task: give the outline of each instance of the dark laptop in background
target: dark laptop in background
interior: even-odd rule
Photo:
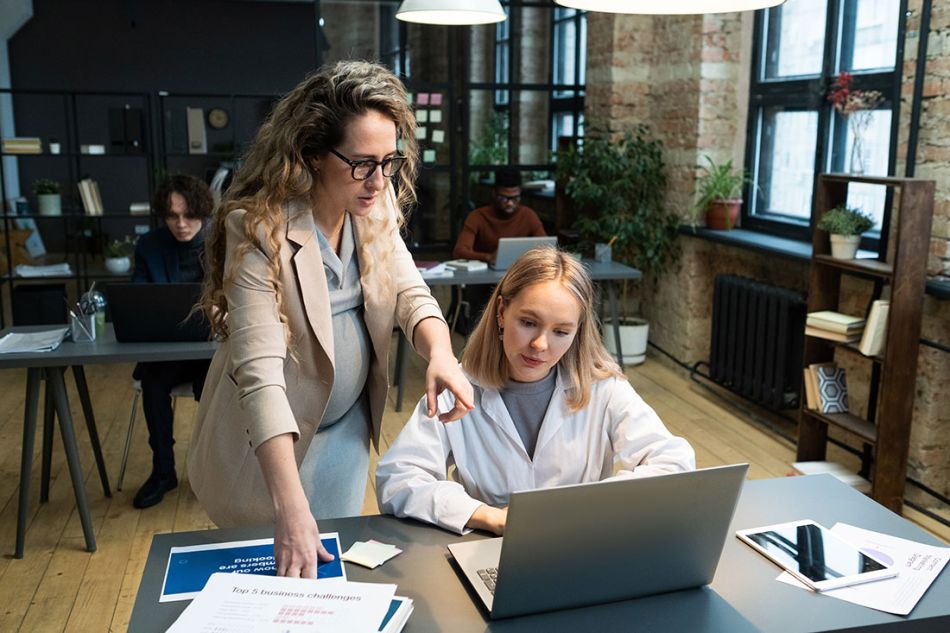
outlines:
[[[107,286],[107,297],[111,312],[116,339],[120,342],[181,342],[209,340],[210,327],[202,312],[190,315],[193,306],[199,301],[202,283],[114,283]]]
[[[447,547],[493,619],[609,602],[703,586],[713,580],[749,464],[739,464],[659,476],[613,480],[513,493],[510,497],[505,537],[455,543]]]

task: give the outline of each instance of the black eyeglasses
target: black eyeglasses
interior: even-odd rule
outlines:
[[[521,198],[521,194],[510,196],[500,194],[496,194],[496,198],[498,202],[503,204],[509,202],[516,204],[520,202]]]
[[[369,179],[375,172],[378,166],[382,169],[382,175],[388,179],[396,175],[406,161],[406,157],[398,155],[379,161],[368,159],[356,161],[351,160],[331,148],[330,152],[350,166],[352,178],[359,181]]]

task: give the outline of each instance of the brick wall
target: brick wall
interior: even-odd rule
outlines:
[[[696,165],[706,153],[718,162],[730,159],[742,166],[744,154],[753,17],[751,13],[677,17],[638,17],[589,13],[587,115],[590,125],[618,133],[641,122],[649,124],[665,144],[669,180],[668,203],[687,219],[695,196]],[[651,321],[650,340],[686,364],[708,359],[713,279],[718,274],[739,274],[803,291],[807,288],[808,267],[805,263],[685,236],[680,239],[683,253],[679,266],[655,281],[644,281],[637,300],[642,314]],[[935,180],[937,184],[929,272],[950,276],[950,5],[936,2],[932,16],[915,176]],[[950,354],[921,345],[909,464],[909,474],[944,495],[950,495],[950,404]],[[918,40],[920,0],[911,0],[903,73],[898,175],[904,171]],[[946,344],[950,343],[950,303],[926,297],[922,337]],[[845,282],[841,310],[861,311],[870,289],[861,281]],[[855,403],[866,397],[865,365],[848,367]]]

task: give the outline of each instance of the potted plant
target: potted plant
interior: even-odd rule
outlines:
[[[667,184],[662,142],[654,137],[647,126],[641,125],[619,138],[614,138],[601,131],[591,129],[582,141],[557,154],[557,181],[564,183],[565,194],[574,203],[577,219],[574,225],[582,238],[581,247],[591,253],[595,244],[611,244],[612,259],[634,266],[647,275],[657,276],[677,260],[679,253],[677,241],[679,218],[668,210],[664,201]],[[627,318],[621,327],[621,342],[626,362],[641,362],[645,358],[648,324],[644,320]],[[614,345],[613,328],[605,322],[606,341],[609,349]]]
[[[120,240],[114,240],[108,243],[104,250],[105,266],[108,271],[114,274],[127,274],[131,268],[131,256],[133,255],[135,247],[135,240],[127,236]]]
[[[751,180],[744,171],[735,169],[731,160],[723,164],[717,164],[706,154],[708,166],[700,165],[699,169],[703,172],[697,181],[698,198],[694,208],[696,215],[705,214],[705,224],[708,229],[729,230],[737,225],[742,199],[742,188]]]
[[[829,233],[832,257],[839,259],[854,259],[860,242],[861,234],[872,228],[875,224],[872,218],[858,209],[848,207],[843,205],[839,205],[824,213],[817,224],[818,229]]]
[[[37,196],[38,206],[38,211],[40,215],[61,215],[61,190],[60,183],[54,180],[48,179],[37,179],[32,184],[32,191]]]

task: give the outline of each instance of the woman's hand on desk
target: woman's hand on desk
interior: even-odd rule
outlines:
[[[309,578],[317,578],[317,560],[325,562],[333,559],[333,555],[328,552],[322,544],[317,524],[304,497],[302,507],[285,508],[277,514],[275,528],[274,551],[278,576]]]
[[[499,508],[481,504],[473,513],[466,525],[467,528],[478,529],[488,531],[500,536],[504,534],[507,517],[507,507]]]
[[[461,419],[473,408],[474,394],[473,388],[463,373],[456,358],[450,354],[433,354],[430,358],[426,374],[427,414],[431,417],[438,413],[438,395],[447,388],[455,397],[455,404],[454,408],[444,413],[438,414],[439,420],[443,422],[449,422]]]

